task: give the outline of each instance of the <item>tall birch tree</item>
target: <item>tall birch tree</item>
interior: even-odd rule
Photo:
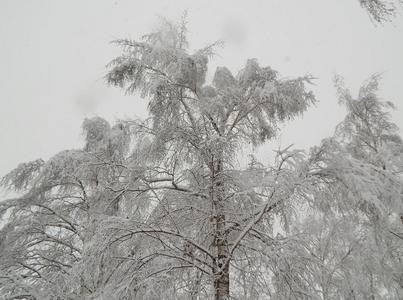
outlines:
[[[153,160],[145,182],[153,185],[146,188],[158,199],[152,218],[137,225],[136,229],[129,230],[125,235],[146,234],[160,243],[154,253],[168,265],[155,272],[164,272],[180,266],[194,269],[195,290],[204,276],[212,284],[215,299],[230,299],[230,267],[237,256],[242,257],[242,247],[247,247],[246,238],[261,224],[270,223],[270,212],[280,209],[297,188],[296,184],[286,188],[280,178],[283,171],[282,166],[266,174],[258,174],[256,180],[266,182],[261,186],[245,185],[241,177],[253,170],[237,170],[232,167],[238,151],[246,142],[256,146],[270,139],[276,135],[279,124],[302,114],[315,100],[313,94],[305,89],[305,85],[312,79],[308,76],[292,79],[282,79],[271,67],[261,67],[255,59],[248,60],[244,68],[234,77],[226,67],[217,67],[211,84],[206,83],[208,60],[214,53],[217,43],[189,54],[185,24],[165,23],[161,29],[145,36],[141,41],[125,40],[115,41],[123,49],[123,53],[109,64],[110,70],[106,78],[110,84],[124,87],[127,93],[138,92],[149,100],[150,119],[137,125],[139,134],[151,134],[158,147],[160,160]],[[156,190],[171,190],[171,192],[160,196]],[[255,232],[256,239],[266,239]]]

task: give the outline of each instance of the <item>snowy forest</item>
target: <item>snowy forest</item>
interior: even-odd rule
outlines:
[[[334,92],[346,113],[334,132],[307,151],[288,145],[270,149],[270,162],[261,160],[253,151],[281,134],[282,125],[301,117],[320,101],[311,89],[316,83],[315,74],[288,77],[253,58],[240,62],[239,72],[234,73],[224,66],[211,70],[209,66],[226,41],[206,41],[204,48],[192,50],[187,35],[192,18],[185,14],[177,20],[157,19],[155,29],[136,38],[119,38],[111,42],[121,53],[107,64],[104,84],[147,102],[147,118],[125,118],[112,123],[100,116],[86,118],[82,123],[83,143],[80,148],[64,150],[47,159],[39,159],[21,163],[0,179],[0,186],[14,195],[0,200],[0,299],[50,300],[209,299],[223,300],[292,299],[403,299],[403,142],[392,114],[399,99],[384,99],[379,95],[382,73],[370,74],[360,87],[347,86],[342,74],[333,76]],[[358,0],[372,28],[392,22],[401,9],[399,1]]]

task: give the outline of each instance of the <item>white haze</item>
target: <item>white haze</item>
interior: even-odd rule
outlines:
[[[346,83],[354,92],[367,77],[376,72],[382,72],[381,93],[384,99],[393,101],[399,110],[395,112],[394,120],[403,129],[403,54],[403,19],[400,15],[393,22],[375,26],[356,0],[325,1],[321,0],[213,1],[136,1],[128,0],[54,1],[48,0],[30,1],[1,0],[0,5],[0,127],[1,148],[0,175],[4,174],[21,162],[41,157],[45,159],[63,149],[81,146],[81,123],[83,118],[98,115],[112,121],[117,118],[146,115],[146,103],[133,96],[124,96],[120,90],[109,87],[104,84],[105,64],[119,52],[109,41],[123,37],[136,38],[151,29],[161,16],[173,19],[180,17],[184,10],[188,11],[191,47],[197,48],[221,38],[227,41],[211,64],[210,73],[219,65],[227,65],[234,73],[243,66],[247,58],[256,57],[262,65],[269,65],[285,76],[297,76],[309,73],[318,78],[312,88],[320,102],[303,117],[286,126],[277,140],[259,152],[261,156],[271,155],[270,148],[293,143],[295,147],[306,148],[318,143],[324,137],[331,135],[336,124],[342,120],[344,111],[338,106],[332,79],[335,72],[346,77]]]

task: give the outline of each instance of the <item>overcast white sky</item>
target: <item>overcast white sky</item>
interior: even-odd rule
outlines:
[[[335,125],[342,120],[344,110],[337,105],[332,79],[334,73],[342,74],[353,91],[357,90],[361,82],[376,72],[384,72],[381,95],[384,99],[393,101],[400,110],[394,112],[394,119],[403,129],[403,19],[400,15],[393,23],[375,27],[356,0],[250,0],[246,1],[132,0],[70,0],[66,1],[44,0],[0,0],[0,177],[21,162],[32,160],[40,157],[46,159],[63,149],[81,147],[81,123],[83,118],[98,115],[112,121],[117,118],[137,116],[146,116],[145,103],[132,96],[124,96],[120,90],[106,86],[103,80],[106,63],[120,52],[108,43],[115,38],[126,37],[136,38],[149,31],[156,24],[158,15],[176,19],[187,9],[189,16],[190,41],[193,48],[201,47],[220,38],[227,39],[226,45],[212,62],[210,73],[219,65],[225,65],[235,72],[243,66],[247,58],[257,58],[262,65],[269,65],[285,76],[297,76],[309,73],[318,78],[313,89],[320,103],[301,119],[286,126],[279,140],[284,145],[293,143],[298,147],[305,148],[318,143],[324,137],[332,135]]]

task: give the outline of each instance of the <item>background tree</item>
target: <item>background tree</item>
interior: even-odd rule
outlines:
[[[1,179],[3,185],[21,194],[18,198],[2,201],[0,205],[0,212],[7,220],[6,224],[1,230],[1,261],[0,294],[7,299],[79,299],[96,289],[102,282],[105,271],[103,267],[104,255],[93,257],[91,251],[94,246],[92,238],[100,215],[115,215],[117,211],[115,196],[106,187],[114,187],[122,173],[121,163],[128,150],[129,137],[125,128],[120,123],[112,128],[107,122],[101,118],[85,119],[83,126],[86,137],[86,144],[83,150],[70,150],[62,151],[46,162],[40,159],[32,162],[22,164]]]
[[[367,10],[372,19],[376,22],[381,23],[391,20],[391,18],[395,16],[398,10],[398,6],[402,4],[401,0],[386,1],[384,0],[359,0],[360,4],[363,8]]]
[[[310,245],[313,257],[320,263],[317,282],[321,282],[321,291],[324,298],[336,298],[339,294],[346,298],[386,299],[398,299],[402,297],[402,242],[403,238],[401,216],[403,211],[402,192],[402,166],[403,143],[397,132],[397,127],[390,119],[388,109],[393,108],[393,103],[381,101],[377,94],[380,75],[372,75],[361,88],[357,98],[353,98],[340,77],[335,79],[341,105],[346,105],[347,113],[344,121],[337,127],[335,137],[325,140],[320,147],[311,149],[311,162],[313,173],[318,175],[320,188],[315,194],[317,208],[306,222],[306,232],[313,235]]]

